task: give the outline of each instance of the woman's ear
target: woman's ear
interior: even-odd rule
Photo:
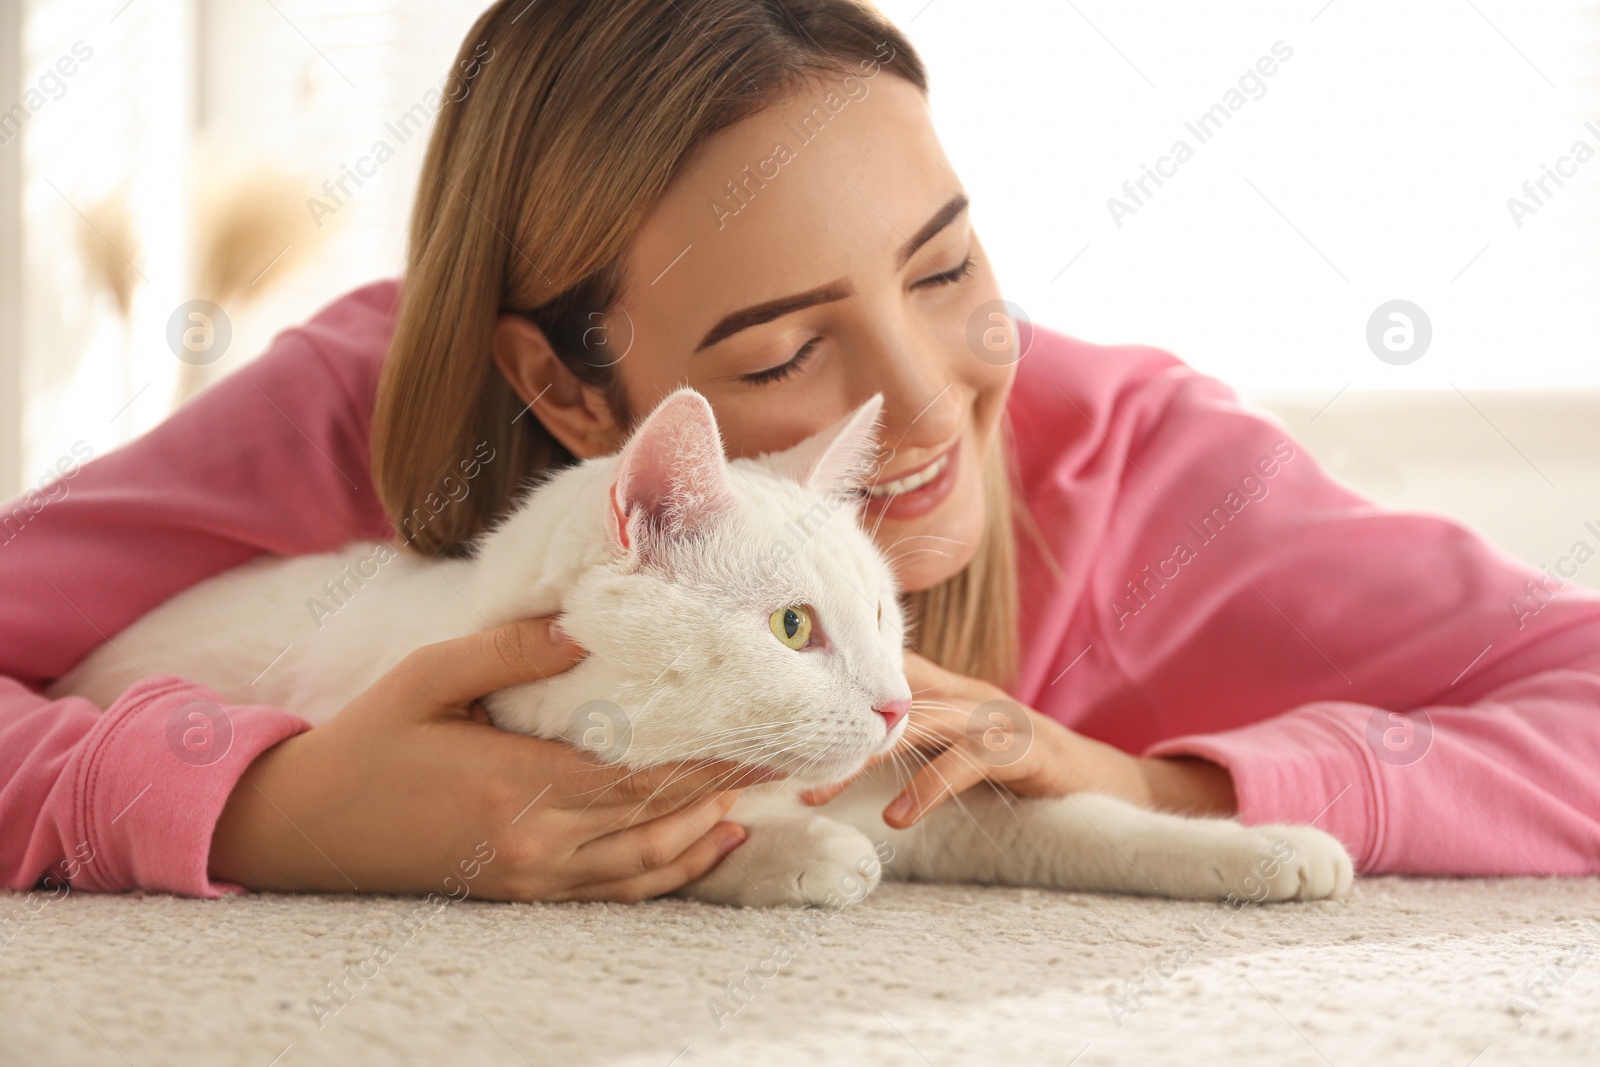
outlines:
[[[516,314],[501,314],[494,337],[493,354],[501,374],[550,433],[573,455],[583,460],[615,451],[626,438],[602,389],[582,383],[561,361],[536,323]]]

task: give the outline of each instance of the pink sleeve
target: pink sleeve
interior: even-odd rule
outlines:
[[[1154,348],[1093,346],[1041,331],[1040,349],[1023,361],[1012,406],[1026,500],[1044,532],[1052,561],[1025,550],[1024,621],[1028,642],[1018,697],[1081,732],[1139,754],[1204,756],[1231,769],[1244,822],[1312,822],[1341,838],[1365,872],[1448,875],[1600,874],[1600,596],[1571,582],[1579,563],[1600,554],[1600,523],[1574,528],[1572,550],[1541,573],[1445,516],[1384,510],[1337,481],[1275,420],[1242,406],[1229,389]]]
[[[103,712],[78,697],[49,701],[39,692],[98,645],[175,593],[263,553],[295,555],[329,550],[359,538],[383,538],[391,532],[371,484],[368,445],[369,420],[398,288],[382,282],[341,298],[304,326],[280,335],[266,353],[192,400],[151,432],[9,505],[0,533],[0,874],[8,888],[26,889],[51,873],[87,890],[148,888],[209,897],[238,888],[211,882],[206,871],[212,829],[238,777],[257,754],[309,726],[296,716],[266,706],[225,706],[204,689],[169,676],[148,677]]]
[[[1438,705],[1399,713],[1354,703],[1318,702],[1257,724],[1222,733],[1179,738],[1155,745],[1146,755],[1196,755],[1230,768],[1244,823],[1313,823],[1344,841],[1362,872],[1425,875],[1591,875],[1600,872],[1600,678],[1592,669],[1571,668],[1534,674],[1467,706]]]
[[[310,726],[301,718],[268,706],[223,707],[214,695],[172,676],[156,676],[129,690],[103,713],[81,697],[47,701],[9,679],[0,679],[0,856],[7,888],[24,891],[46,878],[51,889],[66,881],[79,890],[108,891],[138,888],[212,897],[239,887],[210,880],[207,869],[212,830],[237,779],[257,754]]]

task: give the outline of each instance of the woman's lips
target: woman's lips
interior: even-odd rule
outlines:
[[[909,520],[926,514],[936,508],[949,496],[958,479],[961,444],[959,440],[937,458],[894,479],[881,482],[870,490],[866,502],[867,514],[874,519]]]

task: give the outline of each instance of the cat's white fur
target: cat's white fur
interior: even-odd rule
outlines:
[[[485,698],[497,726],[577,744],[604,760],[639,766],[686,758],[719,757],[784,769],[788,779],[746,790],[729,816],[749,827],[747,842],[683,894],[704,900],[743,905],[833,904],[874,888],[880,877],[1129,892],[1181,898],[1311,899],[1342,895],[1351,884],[1351,861],[1336,839],[1311,827],[1264,826],[1151,812],[1100,794],[1024,800],[983,785],[947,802],[909,831],[891,830],[878,815],[902,783],[891,762],[873,769],[821,810],[795,800],[799,788],[844,779],[905,732],[873,710],[911,696],[902,668],[904,619],[892,570],[859,522],[859,490],[875,454],[879,397],[793,449],[752,459],[725,460],[710,405],[685,388],[664,399],[619,452],[559,471],[529,493],[468,559],[432,560],[387,546],[357,545],[328,555],[253,561],[173,597],[98,649],[51,689],[107,705],[142,675],[170,673],[204,684],[232,703],[271,703],[323,723],[413,649],[522,617],[554,614],[589,654],[573,670]],[[768,624],[773,610],[809,605],[823,640],[799,652],[779,642]]]

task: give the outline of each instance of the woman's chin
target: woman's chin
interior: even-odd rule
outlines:
[[[903,591],[912,592],[929,589],[959,574],[977,555],[982,535],[981,522],[939,525],[918,524],[902,531],[880,530],[878,538],[880,545],[894,545],[888,552],[896,578]],[[970,505],[981,517],[984,507],[981,500]]]
[[[969,564],[975,552],[964,548],[946,558],[906,561],[895,566],[895,574],[902,590],[906,592],[917,592],[932,588],[955,576]]]

